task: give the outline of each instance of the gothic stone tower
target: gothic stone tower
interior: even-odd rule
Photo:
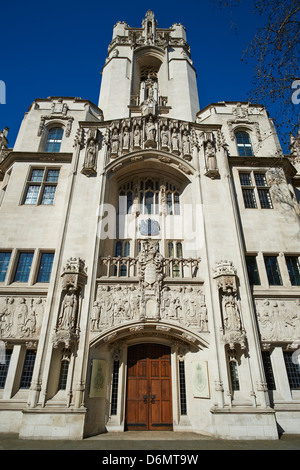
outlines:
[[[287,432],[299,432],[299,367],[295,361],[300,318],[299,265],[299,157],[283,157],[272,121],[263,107],[247,103],[217,102],[200,111],[195,72],[184,27],[180,24],[160,29],[152,12],[148,11],[139,29],[117,22],[104,66],[98,107],[86,100],[69,97],[38,98],[26,113],[14,149],[8,149],[6,140],[0,159],[1,194],[0,203],[0,285],[1,343],[5,348],[5,359],[1,364],[0,431],[18,432],[22,438],[78,439],[108,431],[145,430],[193,431],[217,437],[278,439],[277,422]]]

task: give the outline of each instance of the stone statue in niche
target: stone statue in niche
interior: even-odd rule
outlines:
[[[229,297],[225,299],[224,304],[224,323],[225,331],[231,331],[240,330],[241,328],[241,323],[239,314],[239,310],[235,299],[233,296],[227,296]]]
[[[156,115],[157,113],[157,83],[150,78],[149,78],[145,81],[147,82],[142,82],[142,87],[144,84],[145,88],[145,95],[146,93],[145,99],[142,104],[142,114],[143,116],[152,115]]]
[[[145,147],[156,147],[156,129],[153,118],[150,114],[150,116],[146,125],[146,138]]]
[[[169,142],[169,138],[168,131],[166,125],[163,125],[161,132],[161,147],[164,148],[168,148]]]
[[[111,155],[117,155],[119,150],[119,134],[117,128],[114,128],[113,133],[112,131],[111,144]]]
[[[82,173],[86,174],[88,176],[92,176],[90,175],[96,174],[97,158],[97,150],[98,150],[96,141],[94,139],[90,139],[87,145],[83,168],[82,169]]]
[[[171,138],[172,146],[172,152],[176,154],[179,154],[179,143],[178,132],[174,127],[173,129]]]
[[[78,301],[77,296],[76,289],[69,285],[67,291],[65,294],[63,300],[60,314],[58,320],[58,328],[61,330],[70,330],[74,329],[77,321]]]
[[[214,145],[209,141],[206,146],[205,153],[207,165],[207,168],[210,172],[211,170],[213,171],[217,170],[216,153]]]
[[[125,126],[123,134],[123,150],[128,150],[130,145],[130,135],[128,126]]]
[[[95,165],[96,146],[94,140],[91,140],[88,146],[86,154],[85,166],[90,167],[94,167]]]
[[[205,136],[204,149],[205,157],[206,171],[205,175],[213,179],[220,175],[217,166],[216,151],[215,144],[213,140],[213,136],[212,133],[206,133]]]
[[[64,344],[66,348],[69,348],[71,344],[77,344],[79,336],[79,330],[78,326],[79,318],[78,319],[79,311],[80,299],[82,295],[82,289],[87,277],[86,273],[85,262],[80,258],[70,258],[67,262],[62,275],[62,291],[55,332],[53,336],[53,342],[55,349],[60,344]]]
[[[136,125],[134,130],[134,134],[133,138],[134,142],[134,148],[140,148],[141,144],[141,134],[140,129],[138,125]]]
[[[240,309],[237,302],[238,288],[238,280],[235,269],[231,261],[220,261],[216,266],[214,270],[214,277],[217,281],[217,287],[221,296],[222,301],[221,306],[222,324],[223,324],[221,340],[226,345],[228,345],[231,350],[235,349],[235,345],[239,345],[242,350],[246,350],[246,333],[242,325]]]
[[[187,160],[190,160],[191,158],[191,149],[190,138],[187,130],[186,129],[183,131],[182,142],[182,148],[183,158]]]

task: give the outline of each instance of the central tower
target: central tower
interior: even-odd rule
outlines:
[[[171,28],[158,28],[154,13],[149,10],[142,22],[142,28],[132,28],[124,22],[118,22],[113,29],[113,37],[108,49],[108,56],[102,71],[102,81],[98,107],[103,110],[105,120],[132,117],[139,115],[154,114],[165,115],[170,118],[194,121],[199,108],[199,104],[195,70],[191,59],[190,48],[186,40],[185,28],[180,24],[173,24]]]

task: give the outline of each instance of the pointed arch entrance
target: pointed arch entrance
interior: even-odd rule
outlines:
[[[171,368],[171,348],[165,345],[152,343],[135,344],[128,347],[127,368],[127,384],[126,403],[125,426],[125,430],[173,430],[172,393]]]

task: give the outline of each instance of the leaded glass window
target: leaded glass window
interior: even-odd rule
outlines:
[[[59,169],[41,168],[43,169],[32,169],[31,172],[30,177],[27,183],[24,200],[25,205],[54,205],[54,198],[58,181],[59,173]]]
[[[45,147],[45,152],[59,152],[60,150],[63,134],[63,129],[61,128],[53,128],[49,130]]]
[[[253,156],[253,152],[250,138],[249,134],[243,131],[240,131],[235,133],[238,151],[239,156]]]
[[[0,282],[4,282],[5,280],[8,267],[11,255],[11,253],[9,252],[0,252]]]
[[[33,253],[31,252],[21,252],[19,255],[16,271],[15,270],[14,282],[28,282],[32,262],[33,258]]]
[[[50,280],[50,278],[52,267],[54,257],[54,253],[42,253],[40,261],[37,279],[38,284],[39,283],[48,283]]]

